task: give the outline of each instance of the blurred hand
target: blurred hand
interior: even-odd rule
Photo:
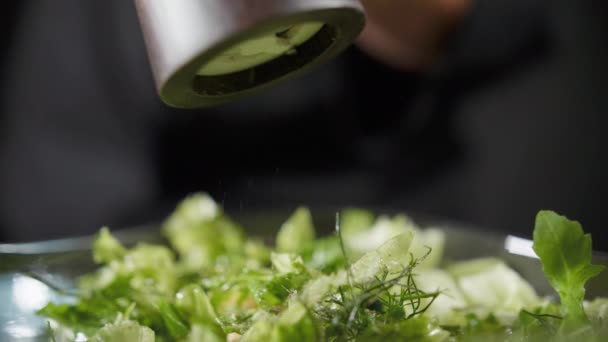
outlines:
[[[424,68],[433,62],[440,53],[444,41],[448,34],[466,14],[473,0],[361,0],[368,14],[368,24],[359,39],[359,44],[363,50],[383,62],[393,67],[404,70],[412,70]]]

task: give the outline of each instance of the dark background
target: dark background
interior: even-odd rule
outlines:
[[[353,47],[336,61],[308,75],[250,99],[206,111],[184,111],[167,108],[156,97],[134,9],[130,1],[26,0],[5,2],[9,20],[2,20],[0,140],[0,241],[37,240],[95,232],[102,224],[121,227],[159,220],[188,192],[207,190],[231,212],[284,208],[305,204],[320,208],[352,205],[397,208],[529,236],[537,210],[550,208],[581,221],[601,248],[608,249],[606,234],[608,186],[608,138],[604,131],[608,125],[608,14],[606,1],[478,0],[466,21],[450,39],[444,55],[429,71],[405,73],[383,67]]]

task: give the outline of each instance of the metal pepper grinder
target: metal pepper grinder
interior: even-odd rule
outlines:
[[[365,15],[359,0],[135,0],[136,5],[158,91],[162,100],[171,106],[183,108],[198,108],[216,105],[234,100],[266,88],[293,77],[336,56],[354,40],[364,27]]]

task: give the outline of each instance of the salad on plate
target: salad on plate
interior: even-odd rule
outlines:
[[[379,216],[362,209],[346,209],[336,215],[334,235],[317,237],[310,210],[300,207],[279,228],[272,242],[246,235],[243,228],[228,217],[210,196],[200,193],[184,199],[161,227],[168,244],[156,245],[141,243],[129,248],[121,244],[107,228],[102,228],[93,243],[92,254],[99,269],[79,278],[75,300],[62,303],[50,303],[38,312],[49,319],[49,336],[52,341],[123,341],[127,342],[182,341],[276,342],[299,341],[447,341],[608,341],[608,298],[585,299],[585,283],[605,268],[592,263],[591,237],[583,232],[580,224],[550,211],[539,211],[534,228],[534,251],[541,261],[544,274],[558,296],[542,296],[519,274],[500,258],[488,258],[451,262],[443,259],[446,234],[439,228],[420,228],[406,215]]]

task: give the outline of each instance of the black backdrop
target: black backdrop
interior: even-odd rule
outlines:
[[[5,2],[11,19],[3,21],[0,133],[0,235],[5,241],[34,240],[94,232],[100,225],[124,226],[161,219],[182,195],[199,190],[208,191],[231,211],[313,204],[317,206],[365,205],[394,207],[529,235],[537,209],[552,208],[580,221],[596,236],[595,241],[607,249],[605,234],[608,162],[606,129],[608,121],[608,65],[606,5],[599,1],[536,1],[478,0],[472,14],[451,39],[444,58],[427,73],[400,73],[377,64],[354,48],[339,59],[302,78],[250,99],[207,111],[183,111],[166,108],[156,98],[132,4],[128,1],[39,0]]]

